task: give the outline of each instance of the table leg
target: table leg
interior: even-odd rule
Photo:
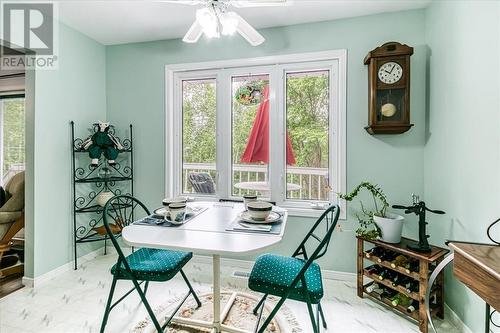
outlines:
[[[490,306],[487,302],[486,304],[485,312],[485,333],[490,333]]]
[[[217,333],[221,331],[221,325],[220,302],[220,255],[213,255],[213,303],[214,307],[213,312],[213,323],[214,331]]]

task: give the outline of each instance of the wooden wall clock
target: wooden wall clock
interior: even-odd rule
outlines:
[[[376,48],[368,53],[364,60],[364,64],[368,65],[369,81],[368,79],[369,93],[369,104],[368,125],[364,128],[371,134],[397,134],[406,132],[414,125],[410,123],[410,57],[413,53],[413,48],[397,42],[388,42]]]

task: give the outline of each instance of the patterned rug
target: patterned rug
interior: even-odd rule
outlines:
[[[223,324],[253,332],[257,319],[252,310],[257,303],[260,296],[245,292],[238,294]],[[196,319],[204,321],[212,321],[213,315],[213,297],[212,293],[199,295],[202,304],[201,308],[196,309],[196,304],[191,295],[178,312],[177,316],[185,318]],[[293,314],[286,306],[282,306],[280,310],[266,330],[266,333],[298,333],[302,331],[298,322]],[[158,307],[154,311],[161,325],[165,322],[177,305],[180,299],[171,300],[167,303]],[[164,332],[169,333],[202,333],[211,332],[210,329],[176,325],[174,323]],[[147,333],[156,332],[153,324],[149,316],[137,324],[130,332],[135,333]],[[262,324],[266,317],[275,306],[277,299],[270,296],[266,301],[263,316],[260,323]],[[224,308],[231,296],[232,292],[221,292],[221,312]]]

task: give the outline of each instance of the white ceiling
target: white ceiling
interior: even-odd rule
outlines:
[[[154,1],[140,0],[102,0],[98,1],[86,0],[66,0],[59,2],[59,17],[61,21],[105,45],[178,38],[184,35],[194,20],[196,9],[201,6],[191,6]],[[262,28],[328,20],[420,8],[426,7],[431,0],[293,0],[293,4],[285,6],[267,7],[241,8],[234,9],[256,28]]]

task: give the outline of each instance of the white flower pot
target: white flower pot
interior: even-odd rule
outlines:
[[[96,201],[99,206],[103,207],[106,205],[107,201],[113,197],[114,197],[114,193],[110,191],[104,191],[100,193],[99,193],[97,197],[96,196]]]
[[[399,243],[401,240],[402,230],[404,219],[404,217],[399,215],[390,213],[386,213],[386,217],[373,216],[374,221],[379,228],[380,228],[381,234],[380,240],[389,243]]]

